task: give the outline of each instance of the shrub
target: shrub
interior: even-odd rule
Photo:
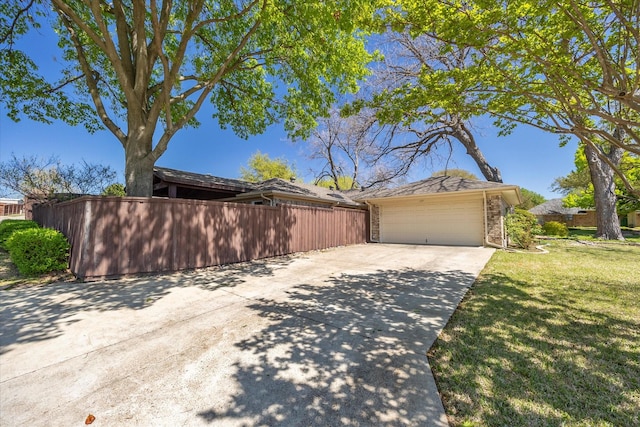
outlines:
[[[101,195],[104,196],[117,196],[122,197],[126,196],[126,192],[125,187],[123,184],[117,183],[115,183],[108,186],[102,191]]]
[[[525,210],[517,209],[516,208],[515,213],[507,215],[506,222],[507,233],[511,244],[517,247],[527,249],[531,247],[534,242],[534,237],[536,234],[540,234],[541,231],[536,218],[533,214]]]
[[[7,249],[6,244],[7,239],[16,231],[26,229],[39,228],[39,225],[35,221],[25,220],[7,219],[0,222],[0,247],[6,250]]]
[[[68,258],[70,246],[65,236],[56,230],[43,228],[33,228],[14,232],[9,238],[6,243],[12,261],[17,267],[21,274],[29,276],[60,270],[66,269],[68,265]]]
[[[564,237],[568,236],[569,232],[566,224],[555,221],[550,221],[545,223],[542,227],[543,234],[550,236],[557,236]]]

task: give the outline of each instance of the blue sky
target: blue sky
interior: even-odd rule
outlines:
[[[211,174],[230,178],[238,177],[240,167],[246,164],[249,157],[258,150],[272,157],[283,157],[294,163],[306,182],[312,181],[314,177],[310,170],[320,168],[307,159],[305,143],[290,143],[282,126],[276,125],[269,128],[266,133],[244,140],[235,136],[231,130],[221,130],[205,106],[198,117],[203,125],[196,129],[183,129],[174,136],[167,151],[158,161],[156,165],[194,172]],[[479,119],[474,122],[477,142],[490,164],[499,168],[505,183],[518,185],[541,194],[547,198],[560,197],[549,189],[555,178],[565,175],[573,169],[573,160],[576,146],[575,142],[559,147],[556,135],[525,126],[518,127],[514,133],[507,137],[497,137],[497,131],[488,120]],[[0,116],[0,161],[4,161],[13,153],[18,157],[34,154],[47,158],[55,154],[66,165],[84,160],[88,162],[108,165],[118,172],[123,183],[124,151],[118,140],[108,130],[90,134],[82,126],[72,127],[62,123],[47,125],[25,119],[17,123],[10,120],[3,109]],[[51,33],[42,30],[27,40],[43,70],[59,68],[60,64],[55,62],[55,40]],[[447,167],[466,169],[481,177],[480,171],[461,145],[457,144]],[[428,163],[414,169],[408,178],[411,182],[428,177],[436,170],[443,169],[445,165]]]

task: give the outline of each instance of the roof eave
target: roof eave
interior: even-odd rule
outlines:
[[[355,199],[356,201],[369,202],[378,202],[382,200],[386,201],[407,200],[429,197],[435,197],[449,195],[466,195],[476,193],[480,194],[485,193],[490,194],[501,193],[507,202],[514,205],[522,203],[522,198],[518,186],[514,185],[506,185],[508,186],[493,188],[475,189],[461,190],[432,193],[426,193],[406,195],[375,197],[369,197],[361,199]]]
[[[311,196],[300,195],[292,193],[269,190],[268,191],[258,192],[253,191],[248,193],[239,194],[233,198],[228,199],[224,199],[224,201],[234,201],[266,197],[276,197],[319,203],[317,202],[333,206],[340,206],[357,207],[360,205],[355,202],[352,204],[337,200],[334,200]]]

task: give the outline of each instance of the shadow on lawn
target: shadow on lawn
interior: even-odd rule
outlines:
[[[448,414],[453,415],[456,426],[469,417],[481,425],[502,425],[521,426],[574,424],[579,425],[640,425],[640,348],[637,344],[640,337],[640,320],[632,322],[582,307],[551,292],[535,296],[526,289],[532,285],[501,274],[484,274],[482,282],[472,288],[473,298],[463,304],[463,313],[455,313],[448,328],[453,343],[438,341],[429,354]]]
[[[60,333],[62,325],[74,323],[73,316],[82,311],[100,311],[117,310],[125,308],[139,310],[149,306],[169,293],[172,288],[196,286],[211,291],[222,288],[232,288],[245,281],[245,277],[269,277],[277,270],[289,264],[293,258],[288,256],[280,257],[205,269],[180,272],[174,274],[142,276],[132,278],[89,283],[76,282],[51,284],[43,286],[25,287],[2,291],[0,297],[0,354],[4,354],[9,346],[16,343],[45,340],[57,337]]]
[[[442,405],[433,384],[426,353],[462,297],[474,279],[472,275],[459,271],[443,273],[407,269],[383,271],[369,274],[336,276],[321,284],[303,284],[291,289],[285,302],[258,300],[249,307],[271,322],[260,333],[236,344],[241,351],[241,362],[237,363],[234,378],[241,390],[223,407],[214,407],[199,414],[202,419],[220,425],[240,422],[252,425],[444,425],[437,416]]]

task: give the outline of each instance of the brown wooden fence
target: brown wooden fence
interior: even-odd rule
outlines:
[[[364,243],[367,238],[367,211],[338,208],[331,209],[284,205],[276,207],[197,200],[99,197],[85,196],[71,201],[48,205],[43,204],[34,206],[33,219],[43,226],[57,229],[67,236],[72,246],[70,268],[78,277],[85,278],[188,269],[231,263],[345,245]]]

